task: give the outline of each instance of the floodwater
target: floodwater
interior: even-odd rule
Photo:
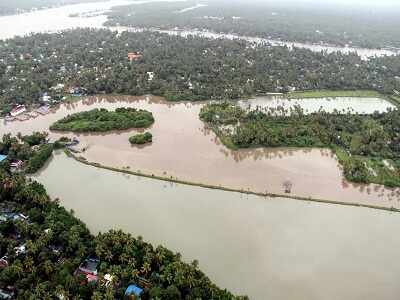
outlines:
[[[106,14],[112,7],[151,2],[150,0],[137,1],[131,0],[111,0],[101,2],[70,5],[35,11],[23,14],[0,17],[0,39],[5,39],[17,36],[24,36],[32,33],[49,32],[56,32],[68,29],[79,28],[106,28],[102,25],[108,20]],[[369,49],[346,47],[340,47],[281,41],[261,38],[211,32],[210,31],[190,30],[160,30],[148,28],[147,30],[157,31],[173,35],[179,35],[184,37],[192,35],[216,39],[239,39],[258,44],[304,48],[309,49],[316,52],[325,51],[329,53],[339,51],[345,53],[356,52],[364,59],[374,56],[393,55],[398,55],[400,50],[396,51],[381,49]],[[109,27],[113,30],[124,31],[143,31],[143,29],[124,27]],[[70,17],[78,13],[79,17]],[[161,1],[178,1],[176,0],[158,0]],[[86,17],[91,15],[93,12],[93,17]]]
[[[109,11],[112,7],[152,2],[149,0],[138,1],[132,0],[110,0],[108,1],[102,1],[91,3],[84,3],[39,10],[27,13],[0,17],[0,39],[6,39],[18,36],[24,36],[33,33],[39,33],[48,32],[52,33],[64,30],[78,28],[104,28],[103,25],[107,20],[105,13]],[[90,13],[94,13],[92,17],[87,17]],[[71,16],[77,14],[81,15],[79,17]],[[172,1],[170,0],[157,0],[160,1]]]
[[[96,108],[114,109],[120,107],[135,107],[149,110],[154,114],[155,124],[147,130],[153,134],[153,143],[143,147],[131,146],[128,140],[137,130],[96,134],[51,133],[52,140],[63,136],[77,136],[81,142],[79,148],[88,148],[85,152],[78,154],[91,162],[96,162],[104,165],[166,177],[171,177],[186,181],[264,193],[284,194],[283,182],[290,180],[293,184],[292,194],[298,196],[390,207],[400,207],[400,189],[388,189],[378,185],[359,185],[348,183],[344,179],[336,158],[330,150],[324,149],[270,148],[244,149],[236,151],[227,149],[216,136],[199,118],[198,114],[204,103],[192,103],[188,102],[172,103],[157,97],[145,96],[141,97],[123,96],[100,96],[98,97],[89,97],[75,103],[62,105],[51,114],[22,122],[16,121],[7,123],[0,127],[0,135],[8,132],[25,134],[35,131],[46,131],[52,123],[69,114]]]
[[[155,245],[161,244],[175,251],[180,251],[185,261],[199,260],[200,267],[218,286],[228,289],[236,294],[248,294],[250,299],[299,300],[335,300],[339,299],[360,300],[398,300],[400,293],[398,278],[400,271],[400,262],[397,258],[400,247],[400,219],[398,213],[362,208],[314,203],[277,198],[272,199],[170,183],[108,171],[81,164],[60,153],[34,178],[44,184],[52,198],[60,197],[62,206],[75,211],[76,216],[85,222],[93,233],[114,229],[122,229],[136,236],[140,235]]]
[[[346,112],[361,114],[371,114],[375,112],[386,112],[390,109],[394,111],[397,107],[386,100],[378,98],[367,98],[361,97],[357,98],[353,97],[333,97],[319,98],[297,99],[290,99],[280,96],[273,97],[269,96],[267,97],[258,97],[254,99],[246,100],[240,100],[239,105],[245,109],[259,109],[267,111],[272,111],[281,108],[288,110],[295,108],[297,106],[301,107],[304,111],[304,113],[313,113],[322,109],[327,112],[332,113],[335,111],[346,113]]]

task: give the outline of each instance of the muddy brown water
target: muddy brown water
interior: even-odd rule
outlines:
[[[79,149],[88,148],[84,153],[79,154],[91,162],[97,162],[109,167],[126,168],[135,171],[187,181],[263,193],[285,194],[283,183],[290,180],[293,184],[292,195],[345,202],[354,202],[371,205],[400,208],[400,189],[387,189],[379,185],[360,185],[349,183],[344,179],[336,158],[329,149],[266,148],[234,150],[228,150],[197,116],[204,103],[193,103],[187,102],[175,103],[167,102],[161,98],[149,96],[144,97],[116,96],[100,96],[98,97],[89,97],[71,104],[63,104],[51,114],[22,122],[16,121],[2,124],[0,134],[9,132],[26,134],[35,131],[46,131],[52,123],[68,114],[98,108],[114,109],[121,106],[141,108],[152,111],[156,120],[153,126],[147,130],[153,134],[153,143],[144,147],[131,146],[127,139],[138,130],[97,134],[50,133],[53,140],[62,136],[77,136],[80,141]]]
[[[110,229],[121,229],[136,236],[140,235],[155,245],[161,244],[180,253],[185,261],[198,260],[200,268],[216,284],[237,294],[247,294],[251,299],[262,300],[270,299],[279,300],[335,300],[339,299],[354,300],[398,300],[400,293],[398,278],[400,271],[400,262],[397,258],[400,245],[400,219],[398,213],[355,207],[290,200],[283,198],[268,198],[171,183],[114,172],[85,165],[69,158],[62,152],[55,155],[46,168],[36,175],[35,179],[44,184],[52,198],[60,197],[60,203],[68,209],[73,209],[77,217],[83,220],[93,233],[104,232]]]

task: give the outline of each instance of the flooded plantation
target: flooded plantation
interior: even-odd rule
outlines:
[[[120,107],[134,107],[151,111],[156,119],[154,125],[147,130],[153,135],[153,142],[143,147],[133,146],[129,143],[129,137],[138,130],[111,132],[100,134],[81,134],[52,132],[50,136],[53,140],[62,136],[77,137],[80,142],[78,150],[86,150],[77,154],[91,162],[99,163],[106,166],[186,181],[261,193],[285,194],[286,190],[284,184],[287,180],[291,182],[290,195],[376,206],[400,208],[400,189],[388,189],[378,185],[361,185],[349,183],[344,179],[336,158],[329,149],[266,148],[231,150],[222,145],[218,138],[198,117],[199,112],[204,103],[191,103],[187,102],[171,103],[157,97],[100,96],[98,97],[88,97],[76,102],[62,105],[49,114],[26,121],[7,122],[1,129],[1,133],[25,133],[47,130],[52,123],[69,114],[96,108],[114,109]]]

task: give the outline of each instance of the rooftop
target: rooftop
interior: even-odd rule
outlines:
[[[125,295],[125,296],[136,295],[134,296],[139,296],[143,293],[143,289],[137,286],[138,285],[131,284],[131,286],[130,284],[126,290]]]

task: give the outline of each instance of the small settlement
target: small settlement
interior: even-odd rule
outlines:
[[[6,114],[5,119],[7,121],[24,121],[35,118],[41,115],[45,115],[51,113],[51,107],[60,103],[66,100],[67,96],[74,97],[79,97],[87,95],[87,89],[80,87],[71,87],[67,88],[62,84],[58,84],[55,86],[50,88],[49,91],[45,92],[41,95],[39,105],[36,105],[34,109],[29,109],[24,105],[16,105],[12,108],[10,112]]]

